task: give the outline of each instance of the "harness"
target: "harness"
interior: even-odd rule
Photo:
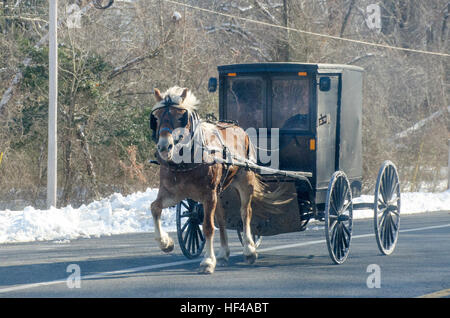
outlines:
[[[195,133],[198,129],[199,125],[201,122],[198,114],[180,106],[182,98],[178,96],[172,97],[168,94],[159,105],[153,109],[150,115],[150,128],[153,132],[152,137],[155,142],[158,140],[161,132],[166,131],[171,134],[175,128],[169,111],[171,107],[179,109],[186,110],[187,116],[185,126],[189,123],[191,124],[191,143]],[[197,163],[178,163],[180,164],[166,162],[160,158],[157,151],[155,155],[159,164],[168,167],[171,171],[184,172],[193,170],[200,165]],[[155,115],[154,117],[153,112],[160,109],[165,109],[160,118],[161,123],[165,121],[166,116],[170,117],[166,120],[170,127],[164,127],[157,131],[157,121]],[[183,138],[182,135],[179,139],[173,141],[176,146]]]
[[[236,122],[228,121],[210,121],[212,120],[203,121],[199,118],[198,114],[184,108],[180,107],[181,99],[173,100],[170,96],[166,96],[162,102],[152,110],[150,117],[150,127],[153,132],[153,138],[156,142],[159,138],[161,132],[166,131],[170,133],[175,129],[171,117],[167,121],[170,127],[164,127],[158,131],[156,118],[153,114],[154,111],[164,108],[164,111],[160,117],[161,124],[164,120],[169,114],[169,107],[173,107],[187,111],[187,121],[191,123],[190,132],[190,141],[185,146],[191,149],[191,159],[194,157],[194,145],[198,145],[203,156],[204,151],[210,154],[222,153],[222,162],[216,162],[218,161],[195,163],[192,159],[190,163],[174,163],[168,162],[160,158],[158,152],[154,153],[158,163],[159,164],[166,167],[173,172],[188,172],[198,168],[203,165],[211,165],[221,163],[224,170],[221,180],[218,186],[218,193],[221,194],[228,185],[227,180],[230,175],[230,168],[233,164],[233,159],[238,159],[241,161],[246,161],[246,158],[237,158],[226,145],[219,131],[238,124]],[[216,128],[213,132],[216,136],[222,148],[212,147],[208,147],[201,126],[204,121],[213,124]],[[174,141],[175,145],[179,143],[182,138]],[[231,162],[227,162],[227,159],[231,159]]]

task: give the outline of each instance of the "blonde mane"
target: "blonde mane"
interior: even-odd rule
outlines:
[[[152,110],[154,110],[165,106],[165,101],[164,99],[168,96],[173,100],[180,97],[182,95],[184,88],[182,88],[178,86],[173,86],[164,92],[162,95],[163,100],[155,104]],[[194,112],[197,108],[199,101],[191,91],[188,91],[186,96],[185,98],[180,105],[177,105],[177,107],[185,109],[191,112]]]

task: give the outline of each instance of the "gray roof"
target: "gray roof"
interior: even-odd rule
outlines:
[[[288,72],[309,71],[322,73],[329,72],[341,72],[344,70],[348,70],[362,72],[365,70],[360,67],[351,65],[337,64],[308,63],[284,62],[271,62],[269,63],[253,63],[239,64],[223,65],[218,67],[219,73],[236,72]]]

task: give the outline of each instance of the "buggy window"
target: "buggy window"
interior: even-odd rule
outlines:
[[[309,104],[310,78],[272,78],[272,127],[277,128],[291,130],[310,130]]]
[[[226,94],[226,119],[237,120],[240,126],[244,129],[251,128],[249,127],[257,128],[264,127],[264,103],[265,99],[264,82],[261,78],[255,77],[241,77],[233,78],[229,77]]]

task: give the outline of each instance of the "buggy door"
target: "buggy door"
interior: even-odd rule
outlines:
[[[326,82],[329,77],[329,90],[321,89],[320,85],[317,85],[317,100],[316,145],[316,190],[327,188],[331,177],[335,171],[338,164],[336,155],[337,147],[336,141],[338,125],[337,126],[338,118],[339,88],[339,83],[340,79],[339,75],[328,75],[322,74],[317,77],[317,83],[320,83],[320,78],[324,77]]]

